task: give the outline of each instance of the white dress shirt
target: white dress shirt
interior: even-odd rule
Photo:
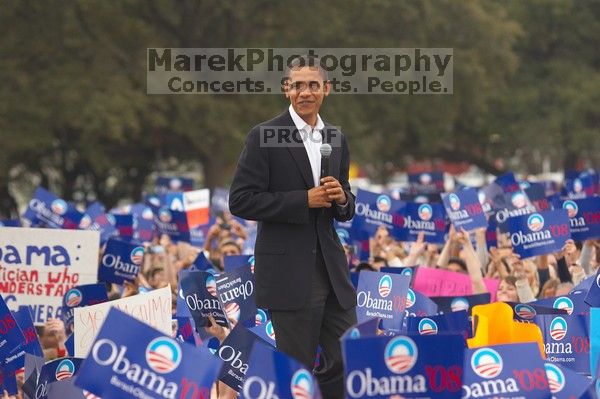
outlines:
[[[320,147],[322,143],[322,135],[321,133],[324,127],[324,123],[319,115],[317,115],[317,122],[314,128],[304,121],[295,111],[290,104],[289,111],[295,126],[302,135],[303,139],[303,143],[307,153],[311,167],[315,187],[320,186],[320,178],[321,160]],[[348,199],[342,206],[336,203],[334,204],[341,209],[345,209],[348,204]]]
[[[314,128],[302,119],[296,112],[290,104],[289,112],[296,127],[301,134],[303,139],[303,143],[308,155],[315,187],[320,185],[320,178],[321,160],[320,147],[322,143],[322,139],[321,132],[324,128],[324,124],[319,114],[317,117],[317,122]]]

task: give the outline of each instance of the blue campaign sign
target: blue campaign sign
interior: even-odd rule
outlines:
[[[1,295],[0,296],[0,359],[3,360],[16,348],[23,342],[25,338],[14,316],[10,311]]]
[[[240,398],[247,399],[276,398],[290,398],[299,399],[303,398],[322,399],[318,384],[312,373],[295,360],[265,344],[258,341],[253,346],[248,363],[249,365],[243,387],[240,393]]]
[[[438,305],[425,295],[415,291],[409,288],[407,292],[406,305],[405,312],[405,316],[424,316],[433,315],[437,314],[438,310]]]
[[[526,322],[533,322],[534,318],[539,314],[552,314],[557,315],[564,314],[568,314],[565,309],[559,309],[548,306],[542,306],[538,305],[533,302],[527,303],[504,302],[513,308],[513,319],[517,321]]]
[[[167,234],[174,242],[181,241],[191,242],[191,236],[190,227],[188,223],[187,213],[183,209],[183,204],[175,206],[179,209],[172,209],[169,205],[167,194],[151,195],[146,197],[145,201],[152,211],[154,224],[156,230],[158,234]]]
[[[478,193],[478,197],[479,201],[482,205],[484,211],[488,216],[495,210],[502,209],[504,206],[504,193],[503,189],[497,183],[492,183],[479,189]]]
[[[222,273],[216,276],[216,288],[219,300],[229,322],[229,327],[231,328],[240,322],[251,321],[251,325],[254,325],[257,312],[254,293],[255,287],[254,275],[249,267],[239,267],[228,272]]]
[[[450,220],[458,230],[461,228],[470,231],[480,228],[487,228],[487,220],[478,196],[477,190],[473,188],[468,188],[452,193],[443,193],[441,194],[446,212]]]
[[[136,243],[125,241],[111,237],[107,242],[98,270],[98,280],[101,281],[114,283],[122,285],[124,281],[133,282],[140,271],[144,258],[144,247]]]
[[[112,307],[108,314],[75,381],[76,385],[101,397],[110,398],[130,397],[132,391],[137,392],[136,397],[189,398],[210,397],[210,389],[218,374],[222,361],[211,354],[207,349],[176,341],[142,322]]]
[[[74,354],[75,350],[74,342],[75,338],[75,334],[73,333],[71,333],[67,338],[64,345],[66,350],[67,350],[67,353],[72,354]]]
[[[196,344],[196,335],[194,334],[195,328],[193,321],[190,317],[176,317],[175,319],[177,326],[176,339],[182,342],[186,342],[195,346]]]
[[[79,224],[79,228],[84,230],[99,231],[100,233],[100,243],[104,244],[110,237],[118,235],[118,231],[115,226],[116,222],[113,215],[109,213],[105,213],[105,208],[100,202],[93,202],[86,210]]]
[[[590,343],[590,370],[592,378],[596,378],[597,379],[600,375],[600,371],[598,365],[600,357],[600,308],[594,308],[596,307],[590,309],[590,337],[589,335]],[[597,384],[596,389],[600,388]]]
[[[355,215],[352,220],[352,229],[356,232],[364,232],[370,236],[374,235],[379,226],[384,226],[391,229],[400,223],[400,216],[399,212],[405,207],[405,202],[394,200],[387,194],[381,194],[359,189],[355,201]]]
[[[190,244],[194,246],[199,248],[203,248],[205,243],[206,237],[211,226],[212,226],[216,223],[216,219],[213,215],[209,215],[209,220],[207,224],[197,226],[190,229]],[[252,250],[254,244],[252,242]],[[250,233],[249,236],[250,239]],[[247,245],[247,239],[246,242]]]
[[[545,350],[547,357],[547,361],[567,367],[579,373],[590,374],[590,360],[589,315],[537,315],[534,320],[541,330],[544,338]]]
[[[510,217],[507,222],[510,240],[514,250],[523,259],[545,254],[556,252],[563,248],[567,240],[571,238],[569,226],[570,224],[566,210],[553,210],[520,216]]]
[[[521,190],[518,190],[510,193],[504,193],[504,199],[502,202],[502,206],[495,211],[494,216],[498,228],[503,232],[507,232],[507,226],[506,224],[509,218],[531,214],[537,211],[534,205],[530,201],[525,192]]]
[[[566,176],[565,183],[565,191],[569,198],[582,198],[596,194],[598,191],[598,174],[593,170],[589,170],[578,173],[572,171]]]
[[[442,201],[440,193],[402,193],[399,199],[406,202],[412,202],[421,204],[424,203],[441,203]]]
[[[210,270],[215,271],[215,269],[213,265],[206,257],[202,251],[200,252],[199,252],[192,265],[191,266],[191,270],[208,271]]]
[[[486,230],[486,244],[488,251],[493,247],[496,248],[498,247],[497,238],[497,223],[494,215],[492,215],[488,220],[488,226]]]
[[[224,270],[227,272],[240,267],[244,267],[251,268],[252,272],[254,271],[254,255],[234,255],[232,256],[225,256],[223,259],[224,266]]]
[[[546,196],[546,191],[544,183],[532,182],[525,182],[526,184],[524,188],[523,188],[532,205],[536,208],[537,211],[544,211],[553,209],[553,206]]]
[[[21,227],[21,223],[19,219],[4,219],[0,220],[0,227]]]
[[[382,336],[342,340],[345,369],[346,390],[348,398],[360,398],[387,399],[396,395],[403,398],[461,399],[463,363],[465,341],[462,336],[451,334],[436,335]]]
[[[229,327],[229,321],[225,314],[218,296],[216,279],[214,275],[210,273],[202,271],[190,271],[181,275],[181,293],[197,327],[207,326],[209,322],[208,316],[212,315],[218,324],[225,327]]]
[[[134,228],[133,239],[139,242],[150,242],[154,236],[154,228],[153,213],[149,220],[143,216],[137,216],[137,219],[134,219]],[[151,212],[150,208],[146,208]]]
[[[600,307],[600,268],[596,274],[594,279],[587,292],[585,296],[585,303],[592,307]]]
[[[0,368],[0,393],[6,391],[7,394],[11,396],[13,395],[17,395],[18,391],[18,387],[17,382],[16,375],[15,371],[8,370],[6,369]]]
[[[66,358],[57,359],[44,364],[40,371],[36,388],[36,399],[47,399],[47,386],[53,382],[65,380],[71,378],[77,374],[81,368],[81,366],[83,359],[71,357],[64,357]]]
[[[383,273],[388,273],[399,274],[410,277],[411,279],[410,285],[412,286],[412,284],[416,275],[418,268],[418,266],[399,267],[391,267],[387,266],[389,267],[382,267],[378,270]]]
[[[483,294],[478,294],[462,296],[445,296],[431,297],[431,300],[438,305],[438,309],[439,313],[456,312],[463,310],[468,311],[470,314],[473,307],[477,305],[486,304],[490,303],[491,297],[489,293],[481,293]]]
[[[42,187],[38,187],[33,194],[33,198],[29,201],[28,206],[23,216],[32,226],[46,226],[52,228],[75,229],[79,228],[80,223],[84,213],[79,212],[74,206],[59,198]]]
[[[582,314],[589,313],[590,305],[586,304],[587,296],[587,292],[583,291],[573,291],[569,294],[564,296],[548,298],[528,303],[530,305],[537,306],[550,307],[556,309],[565,310],[569,315],[574,314]]]
[[[582,241],[593,239],[600,237],[600,197],[594,196],[581,199],[563,201],[560,205],[561,209],[566,209],[569,217],[571,236],[573,240]]]
[[[355,231],[352,226],[352,220],[341,222],[334,220],[334,227],[342,245],[352,245],[356,241],[360,241],[361,239],[368,238],[368,234],[363,233]]]
[[[424,232],[424,238],[426,242],[435,243],[444,243],[447,229],[446,213],[442,204],[436,203],[425,203],[421,204],[412,202],[407,204],[398,216],[398,223],[396,223],[392,231],[392,235],[403,241],[416,241],[420,232]]]
[[[98,397],[74,385],[74,379],[67,379],[69,380],[58,381],[51,383],[47,385],[47,398],[50,399],[99,399]]]
[[[387,330],[401,330],[403,319],[405,314],[406,300],[410,282],[410,277],[397,274],[387,274],[378,272],[362,271],[359,275],[359,280],[357,290],[357,305],[356,310],[358,322],[362,322],[374,318],[382,318],[382,327]]]
[[[131,231],[129,234],[129,238],[139,242],[150,242],[154,236],[154,225],[152,208],[143,203],[133,203],[135,204],[128,205],[122,208],[114,210],[115,214],[130,215],[132,224],[131,226]],[[121,238],[127,238],[127,234],[123,235],[122,233],[127,233],[127,230],[122,231],[127,225],[127,220],[126,219],[122,221],[123,223],[123,227],[119,228]],[[121,224],[118,221],[117,224]]]
[[[432,315],[423,317],[415,316],[411,316],[406,319],[407,327],[406,331],[409,335],[413,334],[426,335],[435,335],[439,333],[449,333],[460,334],[466,339],[472,337],[471,325],[469,318],[469,314],[465,311],[459,311],[457,312],[450,312],[438,315]]]
[[[181,283],[184,278],[190,273],[196,270],[192,269],[185,269],[178,272],[178,276],[177,283],[178,281],[177,294],[177,298],[176,311],[175,315],[178,317],[192,317],[191,313],[186,302],[186,296],[184,295]]]
[[[266,323],[270,320],[270,316],[268,310],[257,308],[257,312],[255,318],[255,325],[257,326],[262,325]]]
[[[194,183],[193,179],[180,176],[158,176],[155,181],[155,193],[165,193],[169,191],[190,191],[194,189]]]
[[[575,398],[580,399],[592,399],[596,397],[593,391],[593,384],[588,377],[577,373],[565,367],[548,362],[544,363],[550,390],[554,399],[571,399]]]
[[[342,335],[341,340],[350,339],[357,339],[363,337],[370,337],[379,335],[379,331],[380,318],[374,318],[357,324],[349,329]]]
[[[105,284],[88,284],[76,286],[68,290],[63,297],[63,306],[64,310],[62,314],[66,329],[68,335],[72,330],[74,314],[74,309],[78,307],[90,306],[108,301],[108,297]]]
[[[590,288],[595,282],[596,277],[597,276],[593,275],[591,276],[586,278],[576,285],[571,292],[572,293],[576,291],[588,291]]]
[[[538,346],[534,343],[518,343],[516,344],[497,345],[465,350],[464,356],[463,399],[478,398],[487,398],[491,399],[500,398],[552,399],[548,379],[546,375],[546,369]]]
[[[130,240],[133,238],[134,224],[134,218],[132,214],[116,214],[112,214],[115,221],[115,226],[118,232],[119,237],[125,240]]]
[[[263,341],[256,335],[249,331],[243,325],[239,324],[232,329],[230,333],[225,339],[218,349],[217,354],[223,361],[223,366],[219,374],[219,379],[238,392],[242,389],[243,383],[250,363],[248,363],[253,346],[257,340]]]
[[[409,186],[411,193],[418,194],[439,193],[444,191],[444,179],[443,172],[428,172],[424,173],[414,173],[408,175]]]
[[[25,366],[25,354],[28,353],[37,356],[43,357],[43,353],[36,330],[34,326],[32,317],[28,307],[26,306],[21,306],[18,311],[12,313],[20,329],[23,333],[23,339],[19,346],[12,350],[0,366],[0,368],[4,368],[8,371],[15,371]]]
[[[256,335],[261,338],[271,346],[276,347],[276,338],[273,326],[271,320],[268,320],[264,323],[259,323],[257,322],[255,327],[250,327],[247,329]],[[258,313],[257,316],[258,319]]]
[[[499,176],[495,179],[494,183],[500,186],[505,193],[511,193],[520,190],[520,186],[515,177],[513,172],[508,172]]]

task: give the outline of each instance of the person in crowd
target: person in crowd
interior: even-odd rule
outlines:
[[[236,256],[241,255],[241,248],[237,242],[232,240],[225,240],[220,243],[218,251],[220,255],[217,266],[220,270],[224,270],[224,258],[227,256]]]
[[[557,296],[556,295],[557,288],[560,283],[560,280],[556,278],[552,278],[548,280],[547,280],[540,291],[539,297],[540,299],[544,299],[549,298]]]
[[[44,353],[44,357],[47,361],[68,356],[68,353],[65,344],[67,339],[64,322],[59,319],[48,319],[39,333],[40,344]]]
[[[218,260],[220,256],[219,249],[222,242],[235,242],[240,248],[240,253],[245,241],[248,237],[246,230],[229,212],[221,212],[216,217],[216,222],[209,229],[206,236],[204,246],[204,250],[208,252],[211,260]]]
[[[564,296],[569,294],[574,288],[575,287],[572,282],[562,282],[557,286],[556,291],[556,295],[554,296]]]
[[[466,274],[468,273],[467,265],[466,264],[461,258],[457,257],[453,257],[449,259],[447,266],[447,270],[454,272]]]
[[[166,270],[162,267],[155,267],[150,270],[148,277],[148,282],[151,288],[154,289],[165,287],[168,283],[166,276]]]
[[[516,286],[517,278],[508,274],[507,276],[501,279],[496,296],[499,302],[519,302],[518,290]]]
[[[370,264],[375,271],[379,271],[383,267],[388,267],[388,264],[386,259],[382,257],[378,256],[376,256],[371,259],[370,260]]]

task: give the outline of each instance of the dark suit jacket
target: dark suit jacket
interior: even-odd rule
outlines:
[[[298,139],[298,132],[287,109],[283,114],[252,129],[247,136],[245,146],[240,156],[230,192],[229,205],[231,213],[245,219],[258,221],[255,255],[256,306],[274,310],[295,310],[301,308],[308,298],[315,261],[318,239],[334,291],[341,306],[346,310],[356,305],[356,294],[349,277],[348,263],[333,224],[333,218],[344,222],[354,216],[355,200],[348,181],[349,163],[348,146],[342,133],[325,122],[324,141],[331,142],[330,175],[338,179],[342,185],[348,200],[347,206],[342,208],[334,203],[331,208],[309,209],[307,191],[314,186],[309,159],[304,146],[299,140],[293,144],[266,145],[266,132],[274,126],[278,132],[288,131]]]

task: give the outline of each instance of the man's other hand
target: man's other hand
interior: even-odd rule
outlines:
[[[326,189],[329,201],[335,201],[339,205],[343,205],[347,203],[346,195],[339,181],[331,176],[326,176],[321,179],[321,183]]]
[[[309,208],[331,208],[331,203],[329,197],[326,190],[326,186],[323,185],[312,188],[308,190],[308,204]]]

